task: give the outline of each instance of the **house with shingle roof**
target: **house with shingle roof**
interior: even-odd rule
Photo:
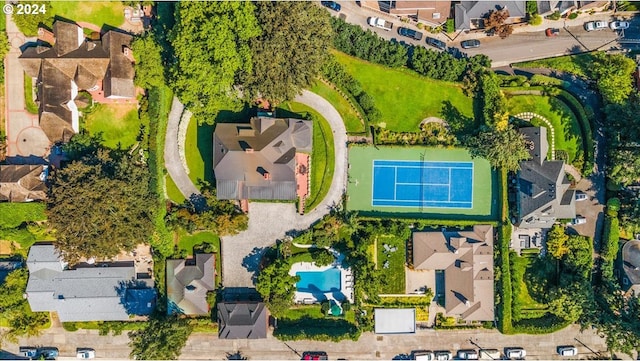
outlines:
[[[494,317],[494,284],[493,261],[493,227],[489,225],[475,225],[472,230],[462,231],[450,231],[414,232],[412,236],[413,258],[413,266],[415,271],[435,271],[436,298],[445,300],[442,305],[446,311],[446,316],[457,317],[464,321],[492,321]]]
[[[217,304],[217,316],[219,328],[219,339],[259,339],[267,337],[267,332],[269,316],[268,310],[263,302],[250,302],[221,302]]]
[[[401,17],[408,17],[416,21],[423,22],[431,26],[435,27],[443,25],[449,17],[451,10],[451,0],[398,0],[378,1],[366,0],[360,2],[361,6],[384,12]]]
[[[44,165],[0,165],[0,202],[4,201],[13,202],[28,202],[32,201],[45,200],[47,196],[47,188],[45,182],[48,171],[48,167]]]
[[[52,44],[41,41],[35,46],[26,48],[18,59],[28,76],[37,79],[37,97],[39,104],[39,125],[52,143],[69,140],[71,136],[79,131],[79,113],[76,101],[79,91],[84,90],[90,91],[102,88],[106,98],[135,98],[134,70],[130,46],[133,36],[112,30],[103,35],[101,40],[90,40],[85,37],[82,27],[74,23],[58,20],[53,25]],[[40,33],[45,33],[44,29],[40,29]]]
[[[522,0],[510,1],[479,1],[461,1],[454,6],[454,18],[456,30],[470,30],[484,27],[483,23],[483,19],[487,17],[492,11],[504,10],[508,11],[509,17],[506,22],[511,23],[523,21],[526,17],[526,1]]]
[[[27,260],[29,278],[25,294],[31,308],[34,312],[57,312],[60,322],[91,321],[128,321],[132,315],[149,315],[155,307],[156,295],[152,280],[147,278],[137,278],[133,262],[105,263],[98,266],[93,264],[79,264],[71,269],[52,244],[36,244],[30,248]]]
[[[218,199],[255,200],[295,200],[297,196],[296,167],[296,152],[310,153],[312,148],[312,121],[296,119],[283,119],[267,117],[254,117],[247,123],[220,123],[216,125],[213,140],[214,155],[213,162],[216,181],[217,195]]]
[[[531,159],[520,163],[520,170],[517,175],[517,187],[516,206],[517,216],[516,225],[520,228],[551,228],[557,219],[570,219],[576,217],[575,202],[575,190],[570,188],[570,182],[566,176],[564,169],[564,160],[546,160],[549,149],[546,127],[527,127],[518,129],[520,133],[524,135]]]
[[[207,299],[207,294],[215,289],[215,254],[196,254],[194,258],[186,260],[182,259],[167,260],[166,276],[167,284],[168,312],[190,315],[207,315],[211,311]]]

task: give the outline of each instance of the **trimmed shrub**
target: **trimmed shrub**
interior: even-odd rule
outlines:
[[[552,85],[562,87],[563,87],[567,84],[563,80],[543,75],[539,74],[536,74],[531,77],[530,81],[532,85]]]
[[[454,19],[447,19],[445,26],[446,32],[447,33],[451,33],[455,32],[455,26]]]
[[[535,14],[530,17],[528,23],[533,26],[537,26],[541,24],[542,24],[543,20],[542,16]]]
[[[561,15],[559,11],[555,11],[555,12],[548,16],[547,17],[548,19],[553,20],[559,20],[561,17]]]
[[[620,199],[615,197],[613,198],[608,199],[606,205],[608,210],[614,211],[617,212],[620,210],[621,204]]]
[[[568,15],[568,19],[571,19],[572,20],[577,18],[578,17],[578,13],[576,12],[574,12]]]

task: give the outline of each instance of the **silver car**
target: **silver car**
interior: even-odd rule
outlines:
[[[624,30],[629,28],[629,22],[623,21],[614,21],[609,24],[610,29],[613,30]]]
[[[584,24],[584,29],[587,31],[593,31],[607,29],[609,24],[605,21],[591,21]]]

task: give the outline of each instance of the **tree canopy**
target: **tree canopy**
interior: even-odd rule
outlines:
[[[472,157],[481,157],[485,158],[490,162],[491,166],[497,169],[503,168],[511,172],[519,171],[521,161],[529,159],[530,155],[525,146],[525,141],[524,136],[511,126],[501,131],[495,130],[484,131],[480,133],[475,137],[468,139],[467,146]]]
[[[253,66],[249,40],[260,35],[261,33],[254,11],[256,6],[251,2],[191,2],[186,1],[177,3],[175,13],[176,23],[170,38],[175,54],[176,63],[172,70],[173,80],[172,82],[179,97],[200,121],[212,122],[218,111],[224,108],[238,108],[238,92],[234,87],[237,83],[240,73],[251,74]]]
[[[250,40],[251,56],[253,63],[253,69],[243,83],[252,96],[261,96],[276,104],[293,98],[300,92],[302,88],[310,86],[318,74],[324,62],[328,59],[333,32],[331,26],[329,13],[324,9],[311,2],[301,1],[290,1],[279,2],[265,1],[256,3],[256,16],[263,34]]]
[[[608,103],[620,104],[627,100],[633,89],[632,80],[632,74],[635,70],[636,66],[634,61],[623,54],[606,54],[602,52],[598,52],[593,55],[594,59],[591,70],[592,74],[597,80],[598,89],[604,100]]]
[[[258,276],[256,285],[256,289],[261,295],[271,313],[276,317],[282,316],[287,309],[293,305],[293,299],[296,281],[299,281],[299,276],[293,276],[289,275],[290,264],[284,259],[278,259],[273,263],[261,270]]]
[[[149,187],[149,173],[147,167],[138,160],[132,158],[126,152],[104,149],[94,145],[91,151],[72,161],[62,168],[54,171],[49,179],[51,185],[47,212],[49,223],[57,232],[56,246],[68,262],[72,264],[83,258],[109,259],[124,251],[130,251],[138,244],[147,240],[153,229],[152,218],[155,205]]]
[[[554,225],[551,229],[547,235],[547,239],[546,243],[548,252],[553,258],[557,259],[561,259],[569,250],[567,244],[569,237],[565,232],[564,227],[560,225]]]
[[[37,36],[38,29],[42,23],[43,24],[50,27],[53,22],[51,5],[51,1],[20,1],[21,4],[33,6],[34,5],[38,5],[38,12],[33,12],[18,14],[17,8],[11,16],[18,29],[26,36]],[[44,6],[45,11],[43,12],[39,11],[41,6]]]
[[[132,43],[132,49],[135,60],[135,84],[146,89],[153,87],[159,87],[165,85],[165,68],[162,57],[162,49],[150,31],[140,37],[136,37]]]
[[[49,321],[48,313],[42,312],[35,313],[31,311],[27,301],[23,296],[25,291],[28,280],[28,272],[23,267],[10,272],[6,277],[0,289],[0,313],[7,324],[8,328],[0,333],[0,345],[3,338],[16,343],[19,336],[35,336],[39,334],[43,327]]]
[[[166,318],[152,317],[143,329],[135,331],[129,333],[131,352],[131,357],[138,360],[176,360],[180,356],[181,351],[193,329],[188,320],[177,316]]]

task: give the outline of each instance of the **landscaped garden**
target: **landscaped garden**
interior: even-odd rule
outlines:
[[[343,120],[348,133],[363,133],[366,131],[364,123],[360,120],[358,111],[353,108],[347,99],[344,98],[340,93],[321,81],[317,81],[310,90],[319,95],[333,105],[341,116]]]
[[[381,121],[377,124],[393,131],[407,131],[418,132],[421,121],[428,117],[442,117],[443,104],[448,101],[464,116],[473,118],[473,99],[464,94],[461,85],[455,83],[436,80],[422,76],[410,70],[401,68],[392,69],[381,65],[371,63],[339,52],[335,52],[336,58],[356,80],[360,82],[364,91],[371,95],[376,106],[381,111]]]
[[[593,61],[593,55],[590,53],[584,53],[586,54],[570,55],[565,56],[517,63],[513,65],[516,69],[517,67],[524,68],[543,68],[552,69],[569,73],[584,77],[588,77],[589,76]]]
[[[540,303],[533,299],[529,292],[526,281],[526,275],[531,273],[536,259],[540,253],[536,252],[530,252],[528,253],[523,253],[521,257],[514,253],[510,255],[513,296],[512,308],[513,316],[513,321],[517,322],[521,320],[539,318],[545,316],[548,312],[548,307],[544,304]]]
[[[148,125],[141,123],[138,114],[137,106],[134,104],[97,104],[85,114],[84,125],[91,135],[102,133],[103,144],[108,147],[115,148],[127,149],[142,139],[141,135],[145,132]]]
[[[405,287],[406,240],[403,235],[389,234],[381,234],[376,237],[376,267],[382,274],[383,285],[380,291],[383,294],[405,294]]]
[[[580,126],[575,114],[571,110],[564,102],[556,98],[544,95],[510,95],[507,91],[508,107],[509,114],[513,116],[526,112],[531,112],[546,118],[551,124],[553,128],[555,147],[555,151],[565,151],[568,156],[567,161],[570,163],[574,161],[577,155],[582,153],[582,140]],[[549,127],[546,123],[535,116],[530,123],[533,126]],[[551,146],[552,133],[551,129],[547,129],[547,136]],[[547,160],[553,159],[551,154],[547,154]],[[550,145],[549,152],[551,152],[551,147]]]

